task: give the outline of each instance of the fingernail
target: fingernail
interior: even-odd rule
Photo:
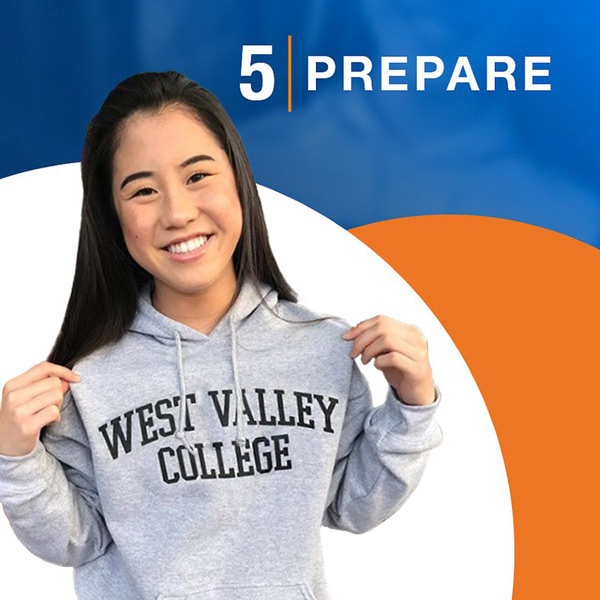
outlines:
[[[77,373],[73,371],[73,373],[79,382],[80,380],[81,382],[81,376]]]

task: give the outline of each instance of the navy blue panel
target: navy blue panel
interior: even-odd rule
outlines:
[[[595,29],[600,11],[593,2],[512,0],[499,2],[366,0],[283,2],[132,1],[130,2],[38,2],[4,3],[0,27],[0,133],[0,177],[39,167],[79,160],[86,126],[111,88],[126,77],[139,71],[177,69],[216,92],[234,119],[245,142],[259,182],[306,203],[346,227],[403,216],[443,213],[475,214],[514,219],[553,229],[600,246],[600,160],[595,143],[600,137],[600,80],[595,73],[599,51]],[[276,85],[274,96],[263,102],[249,102],[239,92],[242,44],[273,44]],[[509,55],[517,58],[517,91],[485,92],[485,55]],[[373,59],[374,91],[342,91],[342,56],[363,54]],[[523,55],[551,55],[551,73],[552,92],[523,92]],[[379,58],[383,55],[407,55],[407,92],[379,91]],[[446,73],[423,92],[415,91],[415,55],[438,55],[446,62]],[[337,63],[337,73],[312,93],[306,90],[306,55],[331,55]],[[457,56],[468,55],[482,91],[471,92],[461,83],[455,92],[444,91]],[[293,112],[287,113],[287,35],[293,35]]]

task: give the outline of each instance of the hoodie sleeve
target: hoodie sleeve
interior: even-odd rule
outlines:
[[[384,404],[373,408],[370,388],[363,374],[354,361],[350,393],[322,524],[330,528],[359,533],[369,531],[394,514],[413,492],[421,478],[431,449],[440,445],[443,437],[441,429],[433,418],[442,398],[437,387],[434,403],[428,405],[413,406],[402,403],[390,385]]]
[[[65,394],[61,412],[61,421],[44,427],[36,446],[30,454],[23,456],[12,456],[0,455],[0,502],[12,528],[19,540],[35,555],[49,562],[63,566],[79,566],[103,554],[112,540],[104,521],[94,480],[94,472],[86,433],[70,391]]]

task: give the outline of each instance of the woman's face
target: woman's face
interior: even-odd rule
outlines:
[[[241,234],[242,212],[232,168],[226,155],[213,135],[189,110],[176,107],[168,107],[158,113],[136,113],[125,122],[114,158],[112,188],[114,201],[128,250],[135,261],[154,277],[157,295],[165,292],[190,294],[234,288],[236,284],[232,256]]]

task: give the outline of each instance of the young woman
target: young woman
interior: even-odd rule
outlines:
[[[429,364],[426,340],[417,328],[380,315],[351,327],[341,319],[317,314],[300,305],[273,258],[257,190],[244,148],[231,120],[213,95],[177,72],[139,74],[122,82],[111,92],[88,129],[81,161],[84,195],[75,278],[63,325],[49,358],[4,385],[0,415],[0,500],[16,534],[29,551],[50,562],[75,567],[75,586],[79,599],[327,600],[320,541],[320,525],[355,532],[366,532],[392,515],[410,495],[420,479],[430,450],[441,443],[442,433],[433,416],[440,401]],[[364,364],[373,359],[390,384],[385,402],[374,409],[368,385],[354,359],[360,356]]]

